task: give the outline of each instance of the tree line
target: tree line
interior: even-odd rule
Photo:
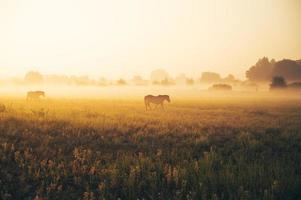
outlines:
[[[134,85],[138,86],[153,85],[169,86],[170,85],[193,85],[199,83],[211,84],[212,83],[234,83],[240,81],[230,74],[226,77],[222,78],[218,73],[210,72],[203,72],[200,78],[194,78],[186,76],[184,73],[180,74],[175,77],[173,77],[166,71],[162,69],[158,69],[151,72],[148,80],[138,75],[133,76],[131,79],[127,79],[121,78],[114,80],[107,79],[105,78],[93,79],[88,76],[76,76],[58,75],[54,74],[50,75],[44,75],[37,71],[31,71],[27,72],[23,78],[11,78],[5,81],[0,81],[3,83],[8,82],[16,85],[37,84],[62,85],[90,86],[92,85],[96,86],[100,86],[119,85],[119,86],[126,85]]]
[[[250,81],[259,82],[270,82],[273,78],[274,77],[283,77],[286,81],[290,82],[301,81],[301,60],[296,60],[284,59],[279,61],[275,61],[274,59],[269,60],[267,57],[262,57],[264,58],[259,59],[256,64],[250,67],[250,69],[246,71],[246,76]]]
[[[224,84],[246,86],[255,86],[259,84],[264,84],[271,83],[277,86],[280,82],[285,85],[287,83],[299,86],[301,79],[301,60],[295,60],[285,59],[278,61],[274,59],[270,59],[266,57],[261,58],[252,66],[246,71],[246,80],[240,80],[236,78],[231,74],[224,77],[215,72],[203,72],[199,78],[189,77],[183,73],[173,77],[166,71],[163,69],[158,69],[151,72],[149,78],[146,79],[138,75],[136,75],[129,79],[120,78],[116,80],[110,80],[105,78],[93,79],[88,76],[72,76],[52,74],[53,75],[44,75],[37,71],[28,71],[23,78],[11,78],[7,81],[17,85],[32,84],[39,84],[43,83],[53,85],[75,85],[79,86],[92,85],[97,86],[120,85],[118,86],[127,85],[135,85],[139,86],[152,85],[160,85],[164,86],[175,85],[214,84]],[[6,83],[2,79],[1,83]]]

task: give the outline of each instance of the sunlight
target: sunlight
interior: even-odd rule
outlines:
[[[244,77],[244,66],[249,66],[259,57],[267,55],[277,59],[299,57],[301,52],[300,37],[301,28],[297,19],[301,18],[299,10],[300,2],[295,0],[289,2],[280,0],[274,1],[235,1],[201,1],[191,0],[183,2],[179,0],[149,1],[132,0],[128,1],[119,0],[107,1],[56,0],[50,1],[31,0],[25,1],[10,1],[0,0],[1,7],[3,26],[0,27],[0,32],[6,36],[0,38],[1,45],[0,52],[6,58],[1,58],[0,63],[10,75],[20,75],[29,70],[38,70],[44,73],[65,73],[77,75],[84,74],[96,77],[105,76],[111,78],[129,77],[139,73],[144,76],[150,71],[157,68],[164,68],[174,75],[185,72],[193,74],[199,74],[203,71],[217,71],[224,75],[232,73],[240,78]]]

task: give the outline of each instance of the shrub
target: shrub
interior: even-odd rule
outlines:
[[[270,89],[282,89],[287,87],[287,86],[286,82],[284,78],[280,76],[275,76],[274,78],[273,76],[272,84],[271,82]]]
[[[210,90],[221,91],[231,91],[232,90],[232,86],[227,84],[214,84],[210,89],[209,87]]]

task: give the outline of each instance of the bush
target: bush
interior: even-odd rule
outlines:
[[[271,82],[270,89],[282,89],[287,87],[287,86],[286,82],[284,78],[280,76],[275,76],[274,78],[273,76],[272,84]]]
[[[210,90],[223,91],[231,91],[232,90],[232,86],[227,84],[214,84],[210,89],[209,87]]]

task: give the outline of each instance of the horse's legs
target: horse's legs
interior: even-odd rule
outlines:
[[[161,107],[163,111],[164,109],[165,111],[163,103],[161,103]]]
[[[147,108],[147,110],[152,110],[151,104],[148,102],[146,106]]]
[[[148,110],[149,102],[148,103],[145,99],[145,106],[146,112]]]

